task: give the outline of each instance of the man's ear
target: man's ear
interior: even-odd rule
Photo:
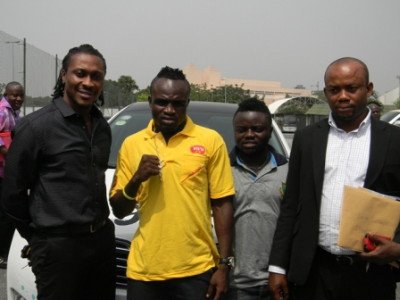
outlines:
[[[66,79],[65,81],[65,79],[66,73],[64,69],[63,68],[60,72],[61,79],[63,84],[65,84]]]
[[[367,85],[367,94],[369,98],[373,93],[373,83],[371,82],[370,81]]]
[[[151,104],[151,100],[152,102],[151,97],[152,96],[148,96],[148,102],[150,106]]]

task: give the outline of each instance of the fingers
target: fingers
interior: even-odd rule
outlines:
[[[283,286],[283,287],[280,294],[282,300],[288,300],[289,298],[289,290],[287,285]]]
[[[161,167],[159,158],[157,156],[151,155],[143,155],[139,164],[138,170],[137,170],[136,174],[140,179],[142,182],[147,180],[149,177],[159,175]]]
[[[287,283],[286,276],[284,275],[274,273],[270,273],[269,282],[269,287],[272,292],[272,293],[274,300],[285,300],[289,299],[289,291]]]
[[[214,294],[214,286],[211,284],[210,284],[207,291],[206,297],[207,299],[211,299],[211,298]]]
[[[366,234],[364,238],[363,239],[364,250],[365,252],[369,252],[373,251],[379,246],[384,245],[390,243],[390,238],[388,237],[372,234]]]
[[[273,291],[273,294],[274,300],[285,300],[289,299],[288,294],[289,296],[288,292],[286,292],[282,289],[277,289]]]
[[[379,235],[373,234],[368,234],[368,238],[373,242],[376,244],[382,244],[387,243],[390,239],[391,238]]]

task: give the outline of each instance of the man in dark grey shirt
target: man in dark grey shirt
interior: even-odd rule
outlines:
[[[287,159],[273,150],[268,144],[272,130],[272,122],[271,115],[266,105],[255,98],[251,98],[242,102],[234,116],[233,122],[236,146],[231,155],[231,161],[235,184],[234,211],[234,244],[235,266],[233,270],[229,299],[233,300],[247,299],[245,300],[272,299],[268,289],[268,274],[267,269],[272,241],[279,212],[287,174]]]
[[[30,245],[30,260],[36,279],[39,299],[113,299],[115,295],[115,241],[113,224],[108,220],[109,212],[106,195],[105,178],[111,142],[111,132],[108,124],[94,103],[102,98],[102,92],[106,70],[106,63],[102,55],[90,45],[82,45],[71,49],[63,60],[62,68],[53,95],[54,99],[49,105],[27,116],[17,125],[12,145],[7,153],[4,184],[8,188],[3,190],[2,204],[5,211],[15,222],[18,230]]]

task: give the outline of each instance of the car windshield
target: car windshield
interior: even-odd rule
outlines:
[[[195,102],[191,102],[188,108],[188,114],[196,124],[201,125],[216,130],[223,137],[229,152],[235,146],[232,122],[233,115],[236,110],[237,106],[232,104],[228,105],[213,103]],[[147,103],[136,103],[129,106],[110,120],[110,125],[112,133],[112,143],[109,164],[109,168],[115,168],[118,152],[123,141],[126,137],[147,127],[148,123],[151,118],[151,113]],[[271,136],[270,143],[275,149],[279,153],[285,156],[289,155],[287,154],[277,134],[274,130]]]

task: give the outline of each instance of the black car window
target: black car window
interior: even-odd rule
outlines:
[[[136,110],[134,106],[129,107],[123,111],[115,118],[110,121],[110,125],[112,133],[112,143],[109,161],[109,167],[115,168],[118,153],[122,143],[126,137],[145,128],[147,125],[151,117],[150,111],[148,106],[142,105],[140,106],[136,105]],[[232,119],[236,107],[232,106],[227,109],[226,108],[217,110],[204,110],[202,105],[194,103],[192,107],[189,107],[188,115],[192,118],[195,123],[215,130],[221,134],[227,146],[228,151],[231,151],[235,145],[233,132]],[[287,156],[285,152],[282,144],[275,131],[274,130],[271,136],[270,143],[276,150],[280,154]]]

